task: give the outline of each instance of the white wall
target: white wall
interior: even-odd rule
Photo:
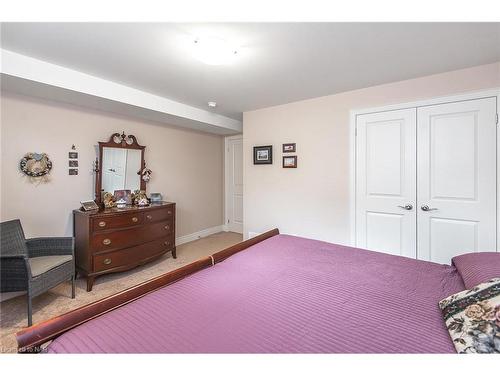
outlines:
[[[244,133],[244,237],[248,238],[248,232],[261,232],[276,227],[282,232],[339,243],[349,244],[350,240],[349,182],[350,166],[349,116],[351,110],[399,103],[490,88],[500,87],[500,62],[491,64],[368,88],[262,109],[244,113],[243,125]],[[282,169],[282,143],[297,142],[298,169]],[[253,145],[273,145],[273,165],[253,165]]]
[[[94,199],[94,175],[92,171],[92,164],[96,156],[97,141],[107,141],[112,133],[124,131],[137,137],[139,143],[146,146],[145,158],[147,166],[154,172],[147,188],[148,192],[161,192],[166,200],[177,202],[177,236],[183,236],[223,224],[223,137],[214,135],[172,127],[162,124],[118,116],[109,113],[89,110],[79,107],[2,92],[1,99],[1,201],[0,212],[2,221],[17,218],[21,220],[27,236],[55,236],[72,234],[72,210],[78,208],[80,200]],[[53,169],[50,175],[51,180],[48,184],[33,185],[19,170],[19,162],[26,152],[46,152],[53,162]],[[68,176],[68,153],[73,143],[78,147],[80,168],[78,176]]]

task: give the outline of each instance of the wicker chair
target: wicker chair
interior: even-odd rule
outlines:
[[[8,292],[27,291],[28,313],[28,326],[32,326],[32,299],[67,280],[72,280],[72,298],[75,298],[75,274],[74,251],[74,239],[70,237],[57,237],[35,238],[26,240],[19,219],[0,223],[0,235],[1,239],[0,256],[0,286],[1,292]]]

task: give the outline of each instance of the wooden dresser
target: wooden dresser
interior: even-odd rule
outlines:
[[[175,234],[175,203],[163,202],[144,207],[131,207],[123,209],[101,209],[97,211],[90,211],[74,210],[74,223],[75,245],[76,270],[87,277],[87,291],[91,291],[95,278],[100,275],[127,270],[150,261],[170,251],[176,259]]]

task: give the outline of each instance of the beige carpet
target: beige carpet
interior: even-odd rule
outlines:
[[[123,290],[130,287],[177,268],[242,241],[242,235],[229,232],[222,232],[177,247],[177,259],[173,259],[170,253],[155,261],[126,272],[105,275],[97,278],[91,292],[86,292],[86,280],[81,278],[77,279],[76,299],[71,299],[71,287],[69,282],[60,285],[44,294],[37,297],[33,300],[33,324],[38,323]],[[14,333],[27,326],[27,308],[25,294],[0,303],[0,353],[15,353],[17,346]]]

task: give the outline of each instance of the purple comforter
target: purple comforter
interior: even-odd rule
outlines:
[[[454,267],[347,247],[285,235],[279,235],[251,247],[210,268],[206,269],[75,328],[56,339],[47,347],[50,353],[346,353],[455,353],[454,347],[446,329],[438,305],[438,300],[464,289],[462,279]]]

